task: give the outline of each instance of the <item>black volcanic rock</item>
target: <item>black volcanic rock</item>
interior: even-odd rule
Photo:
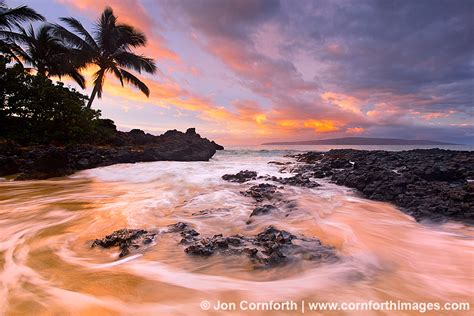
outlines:
[[[211,237],[199,239],[192,242],[184,251],[190,255],[208,257],[216,254],[225,255],[245,255],[252,261],[255,267],[271,267],[281,265],[300,260],[304,260],[315,261],[319,263],[331,263],[337,261],[338,257],[334,248],[323,245],[318,239],[300,236],[296,236],[286,231],[269,226],[263,231],[252,237],[247,237],[240,235],[236,235],[225,237],[221,234],[215,235]]]
[[[236,174],[226,174],[222,176],[222,179],[231,182],[243,183],[251,180],[255,180],[257,176],[257,172],[253,171],[246,170],[242,171],[241,171]]]
[[[131,163],[151,161],[207,161],[216,153],[217,144],[197,135],[194,129],[189,129],[185,134],[176,130],[169,131],[159,136],[154,136],[137,129],[126,132],[116,132],[115,136],[111,143],[105,146],[88,145],[84,144],[61,147],[51,145],[45,146],[23,147],[10,143],[0,143],[0,176],[19,173],[18,180],[33,179],[44,179],[68,175],[75,171],[121,163]]]
[[[213,145],[216,150],[224,150],[224,147],[223,146],[218,144],[213,141],[211,141],[212,146]]]
[[[254,209],[250,215],[250,217],[264,215],[270,213],[278,208],[270,204],[264,204],[266,205],[259,206]]]
[[[298,186],[301,187],[312,188],[320,186],[321,185],[316,182],[311,180],[307,176],[300,174],[296,174],[296,175],[289,177],[285,178],[272,176],[264,178],[268,181],[273,181],[286,185]]]
[[[155,240],[162,234],[179,233],[182,238],[178,244],[185,246],[184,250],[188,255],[207,257],[214,255],[241,255],[246,256],[251,260],[255,267],[271,267],[295,261],[307,260],[319,263],[331,263],[340,259],[333,247],[323,245],[319,239],[302,236],[297,236],[285,231],[269,226],[261,232],[254,236],[246,237],[239,234],[225,237],[220,233],[211,237],[204,237],[188,223],[180,222],[168,226],[165,230],[153,232],[142,229],[123,229],[117,230],[101,239],[97,239],[92,243],[91,248],[98,247],[107,248],[118,247],[120,251],[119,258],[135,252],[143,251],[148,247],[153,245]]]
[[[131,251],[140,249],[144,246],[152,243],[155,239],[156,233],[149,232],[145,230],[139,229],[120,229],[108,235],[101,239],[97,239],[92,243],[91,248],[98,246],[105,248],[118,247],[120,250],[119,258],[129,255]]]
[[[257,202],[260,202],[264,200],[270,200],[274,198],[279,197],[279,195],[277,191],[277,186],[267,183],[260,183],[262,184],[255,185],[249,188],[249,189],[240,193],[246,196],[254,198]]]
[[[306,174],[310,174],[314,177],[328,177],[337,184],[357,189],[366,197],[370,199],[394,203],[417,220],[429,219],[437,221],[450,220],[462,221],[474,225],[474,194],[473,190],[474,170],[474,152],[433,149],[421,149],[397,152],[377,151],[345,150],[334,150],[324,153],[317,153],[311,152],[295,156],[297,161],[305,163],[299,166],[297,172]]]

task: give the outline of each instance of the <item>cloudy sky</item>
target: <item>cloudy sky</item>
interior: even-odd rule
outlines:
[[[61,16],[73,16],[81,20],[90,31],[105,5],[111,6],[122,22],[133,24],[147,34],[150,43],[141,52],[157,60],[160,74],[144,77],[152,92],[149,98],[130,88],[123,88],[109,75],[103,98],[93,105],[102,110],[104,116],[113,119],[121,130],[140,128],[157,135],[169,129],[195,127],[202,135],[227,145],[238,144],[255,144],[275,140],[304,140],[351,136],[389,137],[416,139],[431,139],[473,144],[474,131],[474,0],[361,1],[331,0],[326,1],[188,0],[6,0],[10,7],[26,3],[56,23]]]

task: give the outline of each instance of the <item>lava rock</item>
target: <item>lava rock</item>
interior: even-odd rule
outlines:
[[[273,181],[278,182],[285,185],[299,186],[300,187],[312,188],[320,186],[320,184],[316,182],[309,179],[310,178],[301,174],[296,174],[296,175],[289,177],[285,178],[272,176],[273,177],[267,177],[266,180],[269,181]]]
[[[232,210],[228,208],[209,208],[211,209],[206,209],[190,214],[193,216],[199,217],[216,216],[226,216],[231,214]]]
[[[423,220],[440,221],[450,220],[461,221],[468,224],[474,224],[474,194],[469,189],[469,181],[474,180],[474,152],[433,149],[420,149],[398,152],[376,151],[367,151],[347,149],[341,149],[320,153],[309,152],[295,156],[296,160],[305,163],[299,165],[295,171],[302,174],[310,174],[314,177],[328,177],[337,184],[356,189],[366,198],[393,203],[419,221]]]
[[[241,192],[244,196],[252,197],[253,198],[258,202],[260,202],[264,200],[270,200],[276,197],[277,193],[277,186],[276,186],[272,184],[264,183],[260,183],[262,184],[255,185],[249,188],[247,191]]]
[[[225,237],[221,234],[215,235],[212,237],[200,239],[193,242],[184,251],[190,255],[208,257],[215,254],[228,255],[245,255],[253,262],[255,267],[270,267],[280,265],[299,260],[306,260],[315,261],[319,263],[329,263],[337,261],[338,257],[334,248],[322,245],[318,239],[296,236],[286,231],[269,226],[263,231],[252,237],[245,237],[241,235],[237,235]]]
[[[22,173],[17,179],[21,180],[36,179],[45,179],[55,177],[59,177],[72,172],[69,162],[69,157],[67,152],[64,148],[52,147],[45,148],[38,148],[34,150],[26,155],[25,164],[19,167],[19,168]]]
[[[182,237],[180,243],[183,244],[189,243],[193,241],[197,240],[197,236],[201,235],[188,224],[183,222],[178,222],[178,223],[168,226],[168,231],[166,232],[173,233],[179,232]]]
[[[252,212],[250,216],[250,217],[264,215],[269,213],[275,210],[277,210],[277,206],[276,208],[275,206],[268,204],[265,205],[256,207]]]
[[[176,130],[168,131],[162,135],[155,136],[138,129],[134,129],[129,132],[116,131],[112,140],[107,144],[96,145],[84,144],[61,147],[52,145],[24,147],[11,142],[0,142],[0,176],[20,173],[15,180],[38,179],[44,179],[68,175],[80,170],[111,165],[119,163],[132,163],[152,161],[208,161],[221,146],[200,136],[194,129],[190,129],[185,133]]]
[[[120,251],[119,258],[123,257],[130,254],[131,250],[139,250],[144,246],[152,243],[155,238],[156,234],[142,229],[128,229],[124,228],[113,232],[112,234],[108,235],[101,239],[97,239],[92,243],[91,248],[98,246],[104,248],[119,247]]]
[[[222,179],[231,182],[243,183],[251,180],[255,180],[257,177],[257,172],[253,171],[246,170],[242,171],[241,171],[236,174],[226,174],[222,176]]]

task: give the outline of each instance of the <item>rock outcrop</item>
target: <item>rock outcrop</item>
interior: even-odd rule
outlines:
[[[242,171],[241,171],[236,174],[226,174],[222,176],[222,179],[231,182],[243,183],[251,180],[255,180],[257,177],[257,172],[254,171],[244,170]]]
[[[438,221],[448,219],[474,224],[474,152],[433,149],[421,150],[421,149],[397,152],[349,150],[332,150],[326,153],[310,152],[295,156],[299,162],[306,163],[299,166],[296,171],[308,177],[321,178],[327,177],[337,184],[356,189],[369,199],[391,202],[418,220],[428,219]]]
[[[116,136],[110,144],[104,146],[90,145],[75,145],[62,147],[50,145],[44,146],[22,147],[8,141],[0,144],[0,176],[17,174],[17,180],[34,179],[43,179],[68,175],[80,170],[110,165],[120,163],[131,163],[155,161],[207,161],[222,147],[196,133],[193,127],[184,133],[174,130],[169,131],[159,136],[154,136],[137,129],[126,132],[117,132]]]

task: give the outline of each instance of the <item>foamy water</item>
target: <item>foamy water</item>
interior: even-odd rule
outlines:
[[[223,174],[247,169],[257,171],[259,175],[291,176],[278,170],[282,167],[267,162],[272,161],[293,161],[284,157],[285,151],[241,151],[219,152],[211,162],[157,162],[117,165],[83,171],[68,178],[48,181],[0,182],[0,313],[13,314],[63,315],[67,314],[200,315],[209,313],[200,309],[200,301],[271,301],[300,300],[330,302],[346,302],[373,301],[472,302],[474,278],[474,229],[458,223],[439,225],[421,224],[389,204],[370,201],[359,197],[352,190],[319,180],[323,186],[311,189],[286,186],[282,191],[286,198],[295,202],[298,207],[287,214],[278,214],[256,217],[250,225],[246,223],[255,205],[254,200],[239,193],[262,179],[238,185],[221,180]],[[302,262],[269,269],[254,269],[248,258],[236,256],[228,257],[217,255],[208,258],[192,257],[185,254],[178,235],[163,234],[145,252],[118,259],[118,250],[90,249],[91,241],[123,227],[151,229],[159,229],[179,221],[190,223],[203,235],[224,234],[254,235],[269,225],[295,233],[318,238],[325,244],[334,246],[342,260],[322,266],[311,262]],[[368,315],[393,314],[389,312],[362,311],[351,314]],[[209,214],[197,216],[191,215],[205,209],[212,210]],[[246,311],[234,311],[232,315],[246,314]],[[259,312],[247,312],[255,316]],[[268,315],[280,313],[264,312]]]

